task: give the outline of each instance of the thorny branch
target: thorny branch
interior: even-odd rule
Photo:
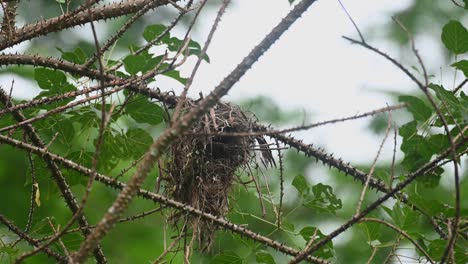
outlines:
[[[6,217],[1,214],[0,215],[0,222],[8,228],[11,232],[15,233],[19,237],[26,241],[31,245],[36,247],[40,245],[40,243],[26,233],[24,232],[12,222],[7,219]],[[55,258],[58,263],[65,263],[66,261],[66,257],[62,256],[48,248],[44,248],[43,252],[52,257]]]

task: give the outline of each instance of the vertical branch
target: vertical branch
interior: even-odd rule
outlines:
[[[278,139],[275,139],[275,142],[278,149],[278,154],[280,178],[280,191],[279,204],[277,221],[277,225],[278,231],[281,227],[281,222],[282,210],[284,191],[284,165],[282,157],[282,155]]]
[[[1,29],[1,33],[5,35],[7,39],[9,39],[13,38],[16,28],[15,22],[18,0],[11,1],[6,3],[6,4],[2,1],[0,0],[3,9],[4,15],[2,24]]]
[[[365,194],[367,190],[369,185],[370,179],[373,175],[377,161],[379,157],[385,143],[388,137],[390,130],[392,121],[391,114],[392,113],[389,113],[389,117],[388,119],[387,126],[384,137],[380,145],[376,155],[371,166],[370,170],[368,174],[361,193],[356,209],[355,216],[358,215],[361,209],[362,203],[365,197]]]
[[[30,206],[28,214],[28,218],[26,226],[24,232],[28,233],[30,229],[33,221],[33,218],[37,202],[38,202],[39,196],[38,198],[39,189],[38,185],[36,181],[36,173],[32,156],[32,152],[28,151],[28,160],[30,168],[31,178],[31,191]]]

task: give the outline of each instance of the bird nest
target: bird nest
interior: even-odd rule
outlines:
[[[191,127],[189,132],[172,145],[169,152],[170,156],[167,166],[166,194],[174,199],[207,213],[222,217],[228,213],[228,195],[236,177],[236,171],[240,168],[246,168],[255,158],[255,152],[251,150],[258,146],[262,151],[261,159],[264,164],[273,164],[274,161],[266,141],[262,136],[238,136],[216,135],[222,133],[251,132],[255,119],[253,115],[244,113],[239,107],[226,103],[219,103],[204,115]],[[187,216],[181,212],[172,214],[172,223],[185,222],[192,231],[192,236],[198,239],[200,249],[209,248],[213,239],[213,234],[216,229],[212,224],[199,218]],[[194,106],[194,102],[187,102],[181,112],[187,112]]]

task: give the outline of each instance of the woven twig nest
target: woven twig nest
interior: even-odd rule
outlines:
[[[190,132],[183,136],[171,146],[169,162],[167,166],[166,193],[171,197],[202,211],[218,216],[225,216],[228,211],[228,195],[235,178],[236,170],[249,165],[255,158],[255,154],[252,150],[257,143],[263,149],[262,154],[263,163],[274,163],[272,156],[265,139],[261,136],[232,136],[212,135],[218,133],[247,132],[252,131],[255,116],[245,114],[239,107],[226,103],[219,103],[190,128]],[[172,222],[177,223],[183,220],[191,225],[193,238],[197,237],[201,249],[207,249],[211,244],[216,227],[207,222],[197,218],[188,219],[186,215],[176,213],[172,217]],[[187,102],[181,112],[189,111],[193,106],[194,102]]]

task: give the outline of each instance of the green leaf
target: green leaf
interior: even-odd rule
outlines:
[[[442,168],[438,167],[428,173],[425,173],[422,177],[418,177],[416,180],[417,182],[427,188],[434,188],[438,186],[439,186],[440,181],[442,174],[444,171]]]
[[[468,112],[466,108],[464,107],[462,102],[450,91],[448,91],[441,86],[433,84],[430,84],[429,87],[436,92],[436,95],[439,100],[442,101],[445,107],[440,108],[448,124],[458,124],[466,122],[466,116]],[[439,127],[443,126],[442,122],[438,118],[434,124],[434,125]]]
[[[464,26],[459,22],[454,20],[450,20],[443,28],[441,38],[446,48],[456,54],[462,54],[468,51],[468,32]]]
[[[234,252],[229,250],[218,254],[211,260],[210,264],[241,264],[244,262],[242,258]]]
[[[153,55],[148,53],[148,51],[146,51],[138,55],[128,55],[123,61],[125,69],[129,74],[134,75],[138,73],[139,72],[143,73],[143,74],[153,69],[158,65],[162,58],[162,56],[158,56],[153,58]]]
[[[67,79],[65,74],[61,71],[48,69],[46,68],[36,68],[34,72],[34,77],[38,84],[41,89],[47,90],[57,88],[57,90],[61,86],[67,84]]]
[[[419,135],[415,135],[404,139],[400,147],[401,150],[405,153],[405,157],[401,164],[409,171],[412,171],[416,169],[420,166],[429,161],[432,156],[435,152],[435,150],[429,143],[425,138]]]
[[[147,97],[140,96],[136,96],[126,107],[125,112],[133,118],[136,122],[141,123],[147,123],[153,125],[157,125],[163,122],[165,115],[164,111],[158,104],[148,101]]]
[[[87,60],[87,56],[85,52],[80,48],[79,47],[72,51],[63,51],[61,48],[57,47],[56,48],[61,54],[61,58],[67,61],[78,64],[84,64]]]
[[[153,24],[155,25],[150,25],[145,28],[143,34],[144,39],[148,42],[151,42],[164,32],[167,28],[166,26],[159,24]],[[169,36],[169,33],[166,35]]]
[[[260,251],[256,253],[256,262],[258,263],[275,264],[276,264],[275,260],[274,259],[271,255],[271,254],[266,251]]]
[[[417,134],[417,121],[413,120],[413,121],[407,123],[399,128],[399,135],[403,137],[403,138],[407,138]]]
[[[320,230],[315,227],[307,226],[302,229],[299,233],[307,243],[313,238],[317,241],[322,239],[326,237]],[[327,259],[333,257],[333,245],[332,241],[330,241],[325,244],[325,246],[320,248],[316,253],[314,253],[315,256]]]
[[[429,86],[428,87],[435,91],[438,98],[439,99],[450,105],[455,107],[459,107],[461,105],[459,101],[456,97],[452,92],[447,90],[442,86],[434,84],[429,84]],[[467,65],[468,68],[468,61],[466,61]]]
[[[325,212],[334,214],[338,210],[342,208],[342,204],[341,200],[336,197],[333,193],[333,190],[331,186],[325,185],[320,183],[313,186],[312,190],[314,197],[313,199],[305,203],[304,206],[310,208],[314,209],[319,212]]]
[[[309,183],[308,185],[307,181],[303,175],[298,175],[293,179],[292,184],[297,190],[301,196],[304,196],[309,194],[310,190]]]
[[[382,225],[380,223],[372,222],[363,222],[359,224],[359,226],[365,233],[367,237],[367,242],[379,240],[382,234],[380,230]]]
[[[196,42],[192,40],[190,40],[188,46],[189,51],[189,55],[197,55],[197,56],[201,54],[201,47],[198,42]],[[203,58],[205,61],[209,63],[211,61],[206,53]]]
[[[15,254],[19,251],[19,249],[9,246],[1,246],[0,244],[0,254],[14,255]]]
[[[452,64],[451,66],[456,68],[456,69],[460,70],[464,73],[465,77],[468,77],[468,60],[462,60]]]
[[[79,164],[88,168],[92,167],[93,152],[80,151],[76,151],[64,156],[68,159],[73,161],[78,164]],[[71,186],[78,185],[82,186],[86,186],[88,179],[89,178],[85,177],[80,173],[74,170],[64,170],[63,172],[64,176],[67,180],[67,181]]]
[[[466,9],[468,9],[468,0],[463,0],[465,6],[463,7]]]
[[[125,137],[125,153],[129,155],[133,159],[137,159],[141,157],[147,150],[148,152],[149,147],[153,141],[153,139],[149,133],[144,130],[140,128],[131,128],[126,132]]]
[[[432,112],[432,109],[428,106],[420,99],[416,97],[412,96],[401,96],[398,98],[399,102],[403,102],[408,104],[408,109],[412,114],[415,120],[423,122],[427,120],[431,116]]]
[[[428,246],[428,254],[436,261],[440,261],[443,254],[447,245],[447,240],[437,239],[432,241],[431,241]],[[466,246],[465,241],[461,240],[463,242],[458,242],[455,244],[454,251],[455,260],[454,263],[467,263],[468,261],[468,256],[466,253]]]
[[[57,95],[61,95],[67,92],[75,91],[77,87],[67,82],[67,76],[62,72],[57,70],[53,70],[45,68],[36,68],[34,71],[34,77],[38,84],[41,89],[43,89],[40,94],[35,97],[35,99],[39,99],[53,96]],[[61,106],[65,105],[74,99],[70,98],[68,99],[62,100],[49,104],[40,105],[38,108],[50,110]]]
[[[187,78],[184,78],[180,76],[180,72],[176,70],[169,70],[171,71],[164,72],[163,75],[167,76],[176,80],[185,85],[187,80]]]

